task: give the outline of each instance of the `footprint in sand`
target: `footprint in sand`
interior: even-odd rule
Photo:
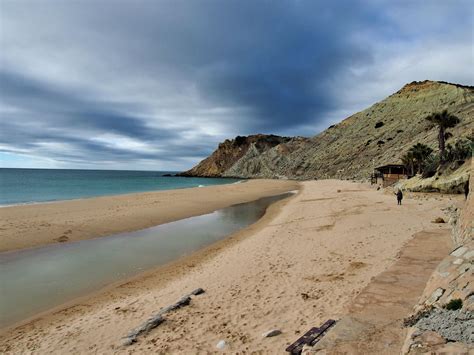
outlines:
[[[355,261],[356,262],[351,262],[349,266],[349,270],[351,271],[360,269],[369,265],[363,262]]]
[[[58,242],[66,242],[70,239],[65,235],[61,235],[63,236],[53,239],[56,240]]]

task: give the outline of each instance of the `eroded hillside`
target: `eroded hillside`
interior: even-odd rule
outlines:
[[[437,128],[424,118],[432,112],[447,109],[461,119],[461,123],[451,130],[454,137],[472,135],[474,127],[474,88],[445,82],[425,81],[407,84],[402,89],[385,99],[329,128],[312,138],[297,137],[293,138],[261,135],[241,137],[221,143],[215,152],[192,169],[183,174],[190,176],[218,176],[248,178],[290,178],[303,179],[326,178],[363,179],[368,177],[374,166],[392,163],[400,163],[401,156],[416,142],[424,143],[436,149],[437,145]]]

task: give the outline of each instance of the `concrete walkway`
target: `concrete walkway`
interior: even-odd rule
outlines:
[[[353,354],[399,354],[405,338],[406,332],[402,325],[403,319],[409,315],[418,301],[432,272],[444,257],[449,253],[451,246],[450,234],[448,230],[434,230],[417,233],[411,241],[403,248],[399,260],[391,267],[377,276],[373,280],[356,298],[349,308],[349,312],[336,325],[314,349],[330,354],[348,353]]]

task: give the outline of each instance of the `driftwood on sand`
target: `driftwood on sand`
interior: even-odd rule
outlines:
[[[185,295],[176,302],[168,306],[163,308],[156,314],[151,317],[146,321],[136,328],[130,331],[128,335],[123,338],[123,345],[130,345],[136,342],[138,337],[147,333],[165,321],[164,314],[173,310],[189,305],[191,301],[191,296],[199,295],[205,292],[202,288],[194,289],[191,293]]]
[[[324,335],[331,327],[335,325],[336,321],[329,318],[321,327],[314,327],[312,328],[302,336],[295,342],[286,348],[286,351],[293,355],[297,355],[301,354],[304,345],[309,345],[313,346],[314,345],[321,340]]]

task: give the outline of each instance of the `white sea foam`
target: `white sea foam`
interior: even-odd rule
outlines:
[[[240,180],[238,181],[237,181],[231,184],[239,184],[247,182],[249,180]]]

